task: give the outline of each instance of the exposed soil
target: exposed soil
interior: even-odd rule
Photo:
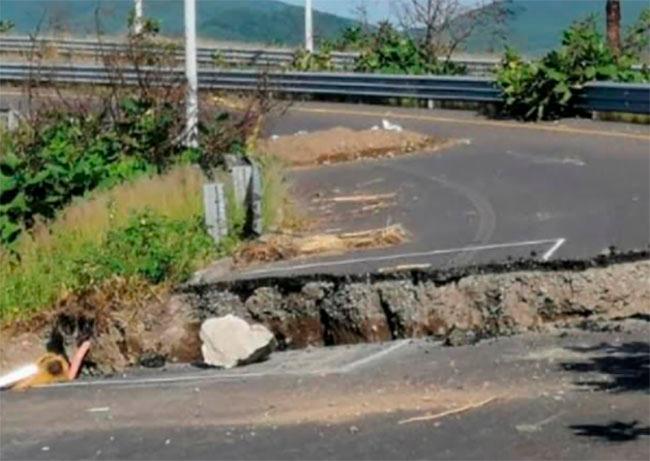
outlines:
[[[257,145],[260,152],[277,156],[292,166],[309,166],[369,158],[400,155],[424,149],[431,151],[441,149],[453,145],[456,141],[427,136],[406,130],[398,131],[379,129],[372,129],[357,131],[347,128],[337,127],[328,130],[306,133],[300,133],[263,140]]]
[[[121,281],[115,281],[113,286],[69,297],[56,312],[31,325],[31,329],[17,327],[3,331],[0,340],[3,371],[37,357],[35,344],[61,347],[68,356],[74,344],[90,336],[94,340],[84,371],[108,374],[147,361],[160,364],[161,360],[187,362],[200,359],[199,325],[202,320],[231,313],[268,326],[274,333],[281,348],[288,348],[382,341],[397,338],[427,336],[442,339],[450,346],[463,345],[488,337],[569,327],[593,330],[616,329],[622,320],[630,318],[650,320],[650,262],[647,251],[604,259],[539,263],[529,261],[502,265],[479,266],[448,270],[414,270],[356,276],[302,276],[204,284],[200,281],[188,284],[174,294],[152,293],[145,306],[129,304],[129,295]]]

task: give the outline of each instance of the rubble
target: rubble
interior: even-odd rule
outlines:
[[[202,343],[201,350],[203,355],[204,363],[208,365],[223,368],[228,368],[258,362],[267,358],[275,347],[275,341],[273,333],[267,328],[260,324],[250,324],[244,320],[231,314],[222,317],[206,319],[201,325],[200,336]]]

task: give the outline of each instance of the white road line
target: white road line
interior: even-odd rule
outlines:
[[[542,256],[542,261],[548,261],[553,254],[565,243],[566,239],[564,238],[558,238],[554,245]]]
[[[360,258],[354,258],[332,261],[319,262],[265,269],[259,269],[242,273],[242,275],[253,275],[278,273],[306,269],[349,265],[357,263],[362,263],[393,260],[407,258],[413,258],[431,256],[446,254],[490,250],[497,249],[539,245],[554,243],[549,256],[566,240],[563,238],[554,238],[552,239],[545,239],[515,242],[495,244],[490,244],[474,246],[418,252]],[[549,252],[544,254],[544,258]]]
[[[305,375],[309,373],[286,371],[281,373],[277,372],[264,372],[233,374],[218,373],[182,375],[171,377],[157,377],[134,379],[105,379],[85,381],[75,381],[48,385],[43,387],[47,389],[73,387],[85,387],[102,385],[126,387],[139,387],[142,385],[180,383],[180,382],[214,380],[212,381],[229,381],[241,379],[263,377],[278,375]]]
[[[162,385],[178,384],[186,382],[193,382],[208,381],[214,382],[233,381],[250,378],[257,378],[275,376],[319,376],[325,374],[344,374],[352,371],[361,366],[376,360],[408,344],[411,339],[399,340],[382,350],[340,367],[302,371],[293,371],[289,370],[281,371],[272,370],[261,372],[239,373],[222,373],[218,371],[212,373],[183,375],[171,377],[158,377],[125,379],[104,379],[88,381],[76,381],[49,385],[43,388],[51,389],[73,387],[110,386],[114,386],[124,389]]]

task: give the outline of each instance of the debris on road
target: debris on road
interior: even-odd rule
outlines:
[[[49,352],[40,357],[35,363],[24,366],[6,375],[0,377],[0,389],[5,389],[24,390],[35,386],[39,386],[59,382],[67,381],[76,379],[82,363],[90,347],[90,341],[86,340],[79,347],[75,352],[69,364],[64,356]]]
[[[407,240],[407,233],[401,225],[396,224],[390,226],[356,232],[329,234],[317,234],[305,236],[273,235],[245,245],[240,248],[234,256],[235,265],[241,266],[257,262],[270,262],[318,254],[342,252],[361,249],[380,248],[401,244]]]
[[[10,388],[19,382],[29,378],[37,374],[39,370],[38,366],[35,364],[29,364],[15,370],[11,372],[0,377],[0,389]]]
[[[47,353],[40,358],[36,364],[38,371],[33,375],[14,384],[11,388],[13,390],[24,390],[32,387],[54,383],[68,381],[70,368],[68,363],[65,358],[57,354]]]
[[[448,416],[461,413],[469,410],[478,408],[486,405],[497,399],[499,397],[494,396],[489,398],[482,401],[476,403],[470,404],[457,408],[449,410],[439,413],[430,415],[426,415],[404,419],[399,421],[398,424],[405,424],[415,422],[430,421],[442,418]]]
[[[231,314],[221,317],[208,319],[203,322],[200,330],[201,346],[204,362],[208,365],[224,368],[228,368],[258,362],[267,358],[275,347],[275,339],[273,333],[262,324],[250,324],[244,320]]]
[[[392,123],[388,120],[383,118],[382,122],[382,126],[383,130],[400,132],[404,130],[403,129],[400,125]]]
[[[395,198],[396,193],[384,193],[380,194],[362,194],[358,195],[338,196],[326,198],[318,199],[314,201],[321,202],[348,203],[355,203],[378,202]]]

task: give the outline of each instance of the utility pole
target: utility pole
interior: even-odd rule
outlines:
[[[305,49],[310,53],[314,51],[313,38],[313,31],[312,8],[312,0],[305,0]]]
[[[185,36],[185,59],[187,86],[186,93],[186,130],[185,145],[188,147],[198,147],[198,97],[197,93],[198,89],[197,64],[196,53],[196,0],[184,0]]]
[[[134,0],[134,18],[133,27],[135,35],[142,33],[143,23],[143,0]]]
[[[607,0],[606,7],[606,24],[608,45],[612,51],[617,56],[620,54],[621,46],[620,27],[621,19],[621,9],[620,0]]]

